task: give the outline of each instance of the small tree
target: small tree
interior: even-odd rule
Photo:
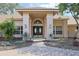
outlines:
[[[5,38],[5,40],[9,40],[12,39],[14,31],[15,31],[15,25],[13,19],[11,18],[12,19],[8,19],[1,23],[0,24],[0,30],[2,31]]]

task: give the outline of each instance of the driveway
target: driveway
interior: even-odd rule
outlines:
[[[36,42],[38,43],[34,43],[33,45],[26,47],[16,49],[3,51],[0,51],[0,55],[16,55],[14,56],[19,55],[17,56],[21,55],[32,56],[79,56],[79,51],[68,49],[64,49],[62,48],[50,47],[43,44],[45,43],[41,42]]]

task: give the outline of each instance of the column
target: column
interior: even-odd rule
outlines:
[[[63,20],[63,31],[64,37],[66,37],[67,39],[68,35],[68,31],[67,24],[67,20]]]
[[[32,32],[31,23],[31,17],[29,21],[30,21],[30,26],[29,24],[30,28],[30,39],[32,36],[31,30]]]
[[[46,16],[44,19],[44,37],[46,40],[46,31],[47,27],[46,29],[47,24],[46,26],[47,21],[46,20]]]
[[[30,31],[29,22],[29,14],[25,13],[23,13],[23,33],[24,35],[26,32],[27,36],[26,37],[30,35]]]
[[[50,35],[54,36],[53,35],[53,14],[47,14],[46,19],[47,17],[47,32],[46,30],[47,34],[46,35],[47,39],[50,39],[51,38]]]

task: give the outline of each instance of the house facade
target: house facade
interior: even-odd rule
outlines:
[[[0,16],[0,20],[2,20],[0,22],[6,20],[4,19],[13,17],[17,28],[14,36],[16,37],[20,37],[24,34],[26,33],[30,38],[36,37],[39,38],[40,37],[48,39],[51,37],[49,36],[56,37],[73,37],[76,30],[76,23],[73,18],[64,16],[61,16],[58,9],[44,8],[27,8],[25,9],[16,9],[16,13],[12,15],[6,15]]]

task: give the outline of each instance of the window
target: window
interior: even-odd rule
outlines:
[[[43,23],[39,20],[37,20],[33,23],[36,24],[41,24]]]
[[[53,26],[53,34],[55,35],[62,34],[62,26]]]
[[[55,36],[55,26],[53,26],[53,33]]]
[[[23,32],[23,26],[17,26],[14,34],[21,34],[22,36]]]
[[[62,26],[56,26],[56,34],[62,34]]]
[[[22,35],[23,33],[23,26],[21,26],[21,31],[20,29]]]

